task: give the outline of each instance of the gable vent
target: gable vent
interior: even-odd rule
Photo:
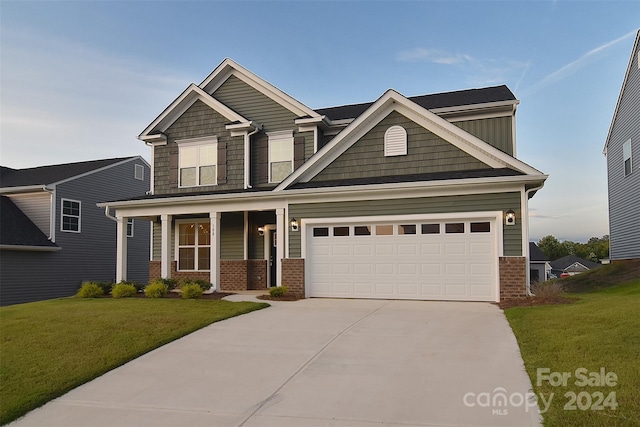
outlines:
[[[403,127],[395,125],[388,128],[385,133],[384,140],[384,156],[392,156],[407,155],[407,135],[406,131]]]

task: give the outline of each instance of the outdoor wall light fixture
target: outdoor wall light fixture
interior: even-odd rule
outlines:
[[[295,218],[291,218],[290,223],[291,231],[295,232],[299,231],[299,227],[298,222]]]
[[[516,216],[515,212],[511,209],[509,209],[505,214],[505,224],[508,225],[515,225],[516,223]]]
[[[260,226],[257,230],[258,230],[258,234],[261,236],[265,235],[264,234],[264,227]]]

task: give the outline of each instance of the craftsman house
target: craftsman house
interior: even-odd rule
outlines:
[[[528,200],[541,188],[547,176],[516,158],[515,114],[518,101],[505,85],[408,98],[390,89],[374,102],[313,110],[228,58],[198,85],[190,84],[138,137],[152,148],[152,191],[148,196],[99,204],[114,211],[118,221],[117,280],[125,279],[127,268],[126,222],[132,217],[153,221],[150,277],[204,277],[220,290],[255,289],[284,285],[307,297],[372,298],[490,301],[525,296],[528,290]]]
[[[115,236],[116,222],[104,215],[104,209],[97,208],[96,203],[105,199],[128,198],[144,195],[148,191],[150,183],[150,166],[141,156],[133,156],[17,169],[0,166],[0,306],[74,295],[83,281],[111,282],[115,279],[116,241]],[[125,238],[131,250],[128,278],[145,284],[148,279],[148,270],[145,265],[148,259],[150,235],[150,222],[129,218],[126,224]]]

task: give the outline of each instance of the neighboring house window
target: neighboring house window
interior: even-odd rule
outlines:
[[[293,170],[293,131],[282,131],[280,132],[273,132],[268,134],[269,138],[269,182],[274,183],[282,182]]]
[[[178,142],[179,146],[179,187],[187,187],[213,185],[217,184],[216,178],[217,152],[217,139],[208,138],[205,140],[198,140],[197,142],[189,141]]]
[[[623,154],[624,168],[624,172],[625,176],[631,174],[632,170],[632,155],[631,140],[627,140],[623,145]]]
[[[127,237],[133,237],[134,235],[134,219],[132,218],[128,218],[127,221]]]
[[[407,155],[407,135],[406,131],[403,127],[395,125],[387,129],[384,136],[384,156],[392,156]]]
[[[80,232],[81,228],[80,220],[81,216],[81,202],[79,201],[64,199],[62,201],[61,230],[67,232]]]
[[[178,223],[178,270],[183,271],[208,271],[210,268],[210,221]]]
[[[134,177],[135,179],[140,180],[144,180],[144,168],[142,165],[136,164],[135,166]]]

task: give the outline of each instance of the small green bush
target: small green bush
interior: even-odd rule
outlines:
[[[160,279],[155,279],[150,283],[154,283],[159,282],[168,286],[168,290],[172,290],[176,288],[178,284],[179,283],[177,279],[169,278],[158,278]]]
[[[113,298],[120,298],[131,297],[137,294],[137,290],[135,286],[128,284],[120,283],[113,286],[111,293]]]
[[[189,283],[181,286],[182,296],[183,299],[198,299],[202,296],[203,292],[202,288],[199,284],[195,283]]]
[[[97,285],[102,288],[103,292],[105,295],[110,293],[112,288],[114,284],[110,282],[87,282],[89,283],[93,283]]]
[[[213,285],[209,282],[205,280],[199,279],[187,279],[182,283],[181,288],[185,286],[186,285],[194,284],[199,285],[203,292],[209,290],[211,287]]]
[[[269,293],[271,297],[281,297],[285,295],[289,289],[285,286],[281,286],[279,287],[273,287],[269,289]]]
[[[86,282],[82,284],[82,285],[78,292],[77,291],[76,297],[83,298],[97,298],[106,294],[103,289],[98,283],[92,282]]]
[[[137,289],[135,290],[140,291],[144,289],[144,285],[138,283],[133,281],[122,281],[118,283],[123,284],[132,285]]]
[[[165,296],[169,290],[168,285],[159,280],[155,280],[143,289],[145,294],[148,298],[161,298]]]

